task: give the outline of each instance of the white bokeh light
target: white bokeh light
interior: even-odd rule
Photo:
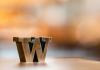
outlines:
[[[65,24],[65,23],[67,20],[68,15],[67,17],[67,11],[65,6],[57,6],[53,5],[55,6],[51,6],[47,8],[44,14],[44,20],[50,24],[51,25],[56,26],[60,26],[64,24]]]

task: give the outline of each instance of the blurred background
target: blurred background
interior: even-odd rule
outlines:
[[[50,41],[48,50],[47,57],[80,57],[85,58],[100,59],[100,17],[100,1],[98,0],[0,0],[0,57],[7,58],[14,58],[18,57],[18,55],[16,45],[13,41],[12,38],[16,36],[17,37],[29,37],[33,36],[38,37],[43,36],[52,37],[52,41]]]

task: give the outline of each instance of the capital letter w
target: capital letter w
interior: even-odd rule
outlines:
[[[19,54],[20,62],[40,62],[45,60],[47,49],[48,43],[50,39],[51,38],[47,38],[41,37],[37,38],[33,37],[29,38],[23,38],[13,37],[13,41],[15,41],[17,46],[17,49]]]

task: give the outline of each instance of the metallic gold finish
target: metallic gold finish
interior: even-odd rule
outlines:
[[[23,38],[13,37],[13,41],[15,41],[17,46],[18,51],[20,60],[20,62],[44,62],[45,60],[47,49],[48,43],[50,39],[51,38],[47,38],[41,37],[37,38],[33,37],[29,38]]]

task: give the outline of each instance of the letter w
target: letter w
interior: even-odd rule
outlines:
[[[17,42],[16,43],[19,55],[20,61],[21,62],[41,62],[45,60],[47,49],[48,44],[49,40],[49,38],[42,38],[44,37],[36,38],[33,37],[29,38],[21,38],[15,37],[14,36],[13,41]]]

